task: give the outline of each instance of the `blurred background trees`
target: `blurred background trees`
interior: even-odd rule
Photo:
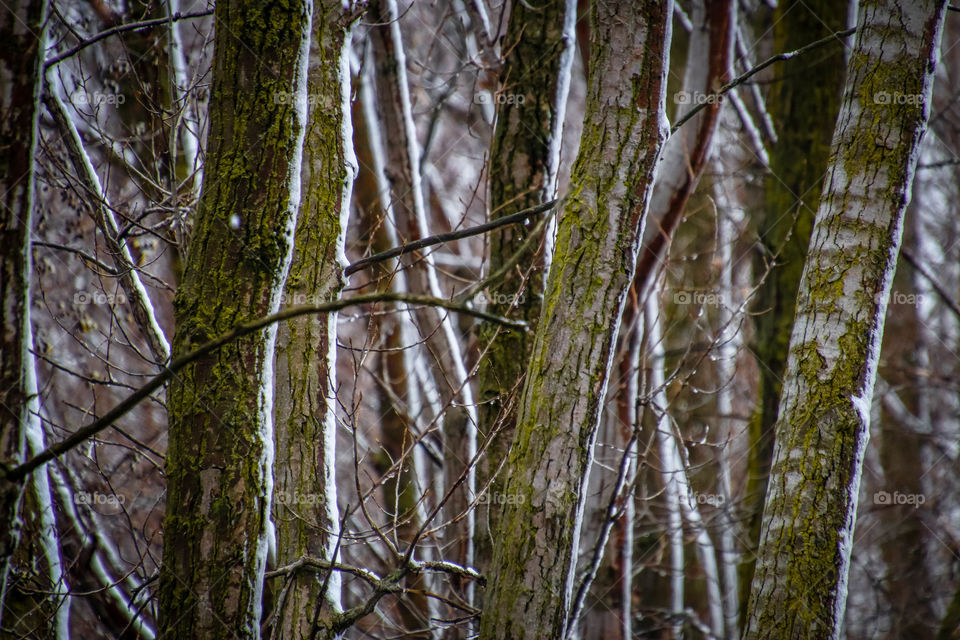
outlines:
[[[830,366],[787,365],[799,291],[807,336],[832,336],[825,315],[809,311],[800,277],[809,258],[843,246],[898,265],[890,286],[861,291],[827,274],[830,301],[876,305],[850,340],[876,343],[874,396],[856,417],[864,446],[854,513],[816,493],[818,506],[842,523],[854,517],[844,615],[811,627],[849,638],[957,638],[960,537],[960,330],[960,218],[955,213],[960,162],[960,33],[955,12],[945,14],[939,48],[932,23],[917,27],[895,2],[842,3],[697,0],[663,3],[486,0],[256,3],[58,1],[17,1],[0,10],[1,182],[4,186],[0,459],[7,470],[100,418],[175,359],[242,322],[295,306],[399,293],[446,300],[447,308],[365,298],[334,313],[304,315],[251,334],[191,363],[157,391],[76,448],[0,488],[4,574],[0,637],[314,637],[510,637],[633,638],[734,638],[747,625],[757,554],[774,441],[781,405],[781,387]],[[857,240],[845,226],[808,250],[816,212],[852,213],[851,190],[834,187],[820,203],[825,176],[854,180],[845,152],[891,185],[868,211],[906,204],[900,253],[893,224],[883,242]],[[907,35],[929,54],[895,80],[855,56],[857,15],[863,23],[908,23],[876,48],[890,57]],[[389,249],[523,212],[525,220],[352,268],[350,264]],[[822,463],[838,452],[808,439],[828,424],[817,418],[796,452]],[[835,543],[815,532],[786,540],[786,548],[831,552]],[[896,177],[868,154],[879,148],[917,167]],[[817,44],[714,93],[771,56]],[[904,148],[900,135],[925,123],[927,133]],[[803,495],[787,473],[780,484],[792,498]],[[849,120],[837,120],[845,82]],[[623,145],[605,145],[614,130],[624,133]]]

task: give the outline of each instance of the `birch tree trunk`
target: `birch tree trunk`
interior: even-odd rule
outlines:
[[[642,5],[626,2],[596,2],[591,9],[591,71],[581,148],[572,173],[569,197],[558,225],[556,249],[545,295],[540,324],[535,337],[505,481],[506,502],[494,536],[496,542],[480,628],[480,639],[561,638],[566,636],[586,483],[624,301],[633,275],[649,198],[653,170],[666,130],[663,115],[672,8],[671,1]]]
[[[839,638],[845,609],[848,574],[863,457],[869,433],[870,409],[887,304],[921,137],[926,129],[934,68],[947,3],[941,1],[874,0],[860,3],[856,43],[851,57],[827,175],[802,276],[776,430],[776,441],[744,638]]]
[[[30,419],[30,388],[28,376],[34,370],[30,302],[30,281],[32,272],[31,227],[34,204],[35,166],[42,65],[45,48],[46,0],[21,0],[4,7],[0,12],[0,122],[0,193],[3,202],[0,208],[0,321],[2,325],[0,348],[0,466],[4,471],[22,462],[27,452],[27,430]],[[22,521],[19,512],[25,484],[10,482],[4,477],[0,482],[0,623],[5,619],[7,586],[13,555],[19,542]],[[35,473],[46,474],[45,466]]]
[[[764,277],[756,296],[754,321],[759,375],[758,408],[749,425],[748,476],[743,512],[746,523],[744,559],[740,567],[741,602],[745,604],[750,587],[773,448],[774,432],[798,288],[825,173],[845,76],[842,43],[838,41],[823,59],[802,57],[784,63],[781,79],[771,89],[768,107],[779,135],[770,152],[770,175],[765,179],[763,206],[757,220],[758,252],[753,261],[755,274]],[[775,51],[792,51],[815,39],[846,28],[847,3],[818,0],[813,2],[783,2],[778,6],[774,37]]]
[[[306,125],[307,59],[310,45],[312,2],[306,1],[284,6],[229,0],[217,3],[208,148],[202,193],[184,275],[175,299],[176,330],[173,349],[174,358],[244,321],[277,311],[291,259],[300,194],[301,158]],[[168,488],[159,594],[160,635],[198,639],[259,637],[263,579],[268,549],[268,531],[273,489],[273,385],[275,326],[236,342],[185,367],[168,390],[169,438],[166,466]]]
[[[333,562],[339,527],[335,467],[336,405],[336,314],[302,316],[279,325],[276,352],[276,452],[274,506],[278,566],[288,565],[307,555]],[[297,221],[294,254],[285,287],[284,305],[315,304],[336,298],[341,291],[345,232],[356,165],[353,149],[350,98],[351,83],[347,55],[354,16],[345,11],[340,0],[318,0],[314,6],[308,80],[308,120],[302,169],[303,201]],[[336,572],[318,575],[310,568],[288,574],[283,585],[278,585],[273,639],[311,639],[314,622],[322,627],[330,615],[340,611],[340,575]]]

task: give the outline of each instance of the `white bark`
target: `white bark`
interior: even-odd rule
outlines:
[[[733,206],[727,197],[725,189],[730,187],[714,180],[714,194],[718,207],[718,251],[721,268],[719,287],[721,301],[718,322],[721,328],[717,338],[716,370],[719,385],[716,402],[719,426],[718,435],[721,444],[718,450],[718,486],[723,503],[719,506],[720,554],[723,582],[723,607],[725,631],[728,638],[736,638],[738,634],[739,596],[737,567],[739,559],[736,549],[731,483],[731,472],[728,448],[735,435],[735,426],[731,416],[733,412],[733,386],[736,373],[737,356],[742,342],[740,335],[733,323],[734,319],[735,292],[733,275],[734,263],[733,247],[738,236],[738,227],[744,216],[744,211]],[[718,174],[723,175],[723,162],[717,162]]]

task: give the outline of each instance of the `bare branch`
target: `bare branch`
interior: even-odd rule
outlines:
[[[395,302],[436,307],[470,315],[483,320],[522,330],[527,329],[527,323],[520,321],[515,321],[474,309],[456,302],[422,295],[390,293],[384,292],[337,300],[322,304],[291,307],[277,313],[239,324],[231,330],[188,353],[175,359],[158,374],[99,419],[80,429],[64,440],[48,448],[22,464],[6,472],[3,477],[9,482],[17,482],[45,463],[62,455],[108,427],[169,381],[176,372],[197,359],[210,353],[235,340],[260,330],[272,324],[305,315],[331,313],[353,306],[383,302]]]

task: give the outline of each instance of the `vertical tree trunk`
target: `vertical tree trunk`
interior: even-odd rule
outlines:
[[[36,391],[29,388],[28,374],[34,371],[30,298],[30,281],[32,274],[31,228],[34,203],[35,171],[34,161],[36,148],[43,58],[45,51],[47,4],[46,0],[18,0],[0,10],[0,117],[0,193],[3,202],[0,208],[0,321],[2,328],[0,339],[0,468],[6,470],[22,462],[27,452],[27,430],[30,419],[30,395]],[[5,621],[7,585],[13,555],[19,542],[22,521],[19,513],[24,484],[8,482],[4,477],[0,482],[0,624]],[[34,473],[46,474],[45,466]]]
[[[561,638],[566,635],[586,482],[624,301],[633,275],[649,197],[653,168],[665,134],[662,115],[673,3],[640,4],[625,2],[597,2],[591,9],[592,54],[585,120],[580,151],[572,172],[570,192],[558,226],[556,250],[523,393],[512,450],[507,463],[505,489],[508,499],[494,537],[496,543],[481,623],[480,638]]]
[[[831,152],[832,163],[823,191],[802,276],[776,430],[776,441],[748,610],[745,638],[839,638],[844,612],[855,515],[884,319],[921,137],[926,129],[933,74],[946,6],[942,0],[874,0],[860,3],[858,29]]]
[[[300,199],[301,160],[308,98],[306,90],[312,3],[308,1],[283,6],[238,0],[217,3],[208,151],[202,194],[183,278],[175,302],[174,358],[240,322],[277,311],[291,258]],[[273,385],[275,326],[236,342],[183,368],[167,392],[170,429],[166,466],[168,488],[159,597],[160,635],[188,638],[254,638],[260,635],[262,584],[268,549],[267,536],[273,489]]]
[[[757,222],[758,252],[754,260],[755,275],[765,276],[755,297],[754,320],[759,375],[758,408],[749,425],[748,478],[743,510],[746,526],[743,561],[740,567],[741,600],[744,610],[752,577],[773,447],[774,433],[798,288],[825,173],[845,76],[842,42],[837,42],[820,57],[803,57],[786,62],[778,71],[779,80],[772,86],[768,106],[779,137],[770,152],[770,175],[765,179],[763,208]],[[774,29],[774,47],[776,51],[792,51],[812,40],[846,28],[847,3],[830,0],[803,2],[792,0],[778,4]]]
[[[336,399],[336,313],[320,316],[310,315],[284,322],[277,329],[275,431],[276,452],[274,506],[278,566],[285,566],[307,555],[333,562],[339,526],[335,473]],[[297,223],[293,259],[285,287],[285,305],[314,304],[336,298],[341,290],[346,220],[349,211],[356,161],[353,151],[350,99],[351,83],[347,55],[354,16],[345,11],[340,0],[317,0],[314,9],[308,79],[308,119],[302,168],[303,200]],[[273,590],[278,596],[272,638],[305,640],[311,637],[314,622],[323,627],[330,614],[340,611],[340,574],[320,575],[307,569],[287,575],[286,582]]]
[[[490,154],[489,171],[489,210],[491,219],[534,206],[555,197],[559,155],[552,150],[559,149],[575,36],[572,29],[576,11],[574,0],[550,0],[533,7],[520,1],[513,4],[503,49],[508,52],[500,75],[500,89],[494,96],[498,108]],[[485,324],[478,331],[479,348],[486,349],[477,369],[479,437],[490,442],[478,466],[477,484],[484,487],[506,457],[516,424],[517,400],[533,340],[531,333]],[[509,270],[503,279],[490,285],[483,296],[490,312],[522,318],[535,327],[544,291],[545,278],[543,246],[541,250],[521,262],[530,268]],[[510,225],[489,234],[489,273],[497,273],[523,246],[536,221],[523,225]],[[503,475],[493,478],[488,499],[477,506],[476,567],[483,572],[490,562],[492,546],[490,517],[497,515],[495,506],[503,491]]]

